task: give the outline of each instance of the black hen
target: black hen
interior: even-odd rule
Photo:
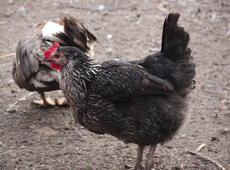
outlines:
[[[193,79],[195,75],[195,65],[191,62],[190,51],[187,47],[189,40],[189,34],[181,27],[177,26],[179,14],[170,13],[165,21],[163,30],[162,45],[162,49],[159,53],[149,56],[142,60],[130,62],[124,62],[112,61],[104,62],[101,67],[97,65],[80,50],[72,47],[60,47],[56,49],[57,51],[46,60],[62,66],[60,70],[61,74],[60,81],[60,87],[73,108],[75,119],[88,129],[96,133],[106,133],[114,136],[126,142],[136,143],[139,147],[137,161],[135,168],[137,170],[141,169],[142,155],[145,146],[150,146],[150,150],[147,158],[145,170],[150,170],[152,166],[154,152],[157,144],[162,143],[172,138],[183,122],[187,106],[187,96],[191,90]]]
[[[20,41],[17,46],[16,52],[16,56],[13,62],[13,66],[12,71],[13,78],[18,86],[25,89],[29,91],[37,91],[41,95],[42,101],[33,101],[37,104],[48,105],[60,105],[65,104],[65,100],[59,100],[53,101],[50,99],[45,98],[44,92],[55,90],[59,90],[58,74],[57,70],[53,69],[50,65],[50,63],[42,63],[41,60],[43,57],[44,50],[46,50],[54,41],[58,42],[63,46],[73,46],[77,47],[83,51],[83,52],[93,54],[93,44],[96,40],[96,37],[91,33],[77,20],[72,17],[65,17],[60,23],[56,22],[48,22],[43,28],[40,35],[36,36],[32,38],[27,38]]]

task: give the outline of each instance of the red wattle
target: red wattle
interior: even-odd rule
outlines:
[[[62,65],[59,65],[54,63],[50,63],[50,66],[55,69],[59,70],[62,69]]]
[[[44,54],[45,58],[49,58],[51,54],[52,53],[48,50],[44,52]]]

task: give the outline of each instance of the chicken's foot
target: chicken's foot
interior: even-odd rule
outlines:
[[[142,160],[143,156],[144,146],[138,145],[137,154],[136,164],[134,168],[128,165],[126,165],[126,168],[132,170],[144,170],[144,167],[142,165]]]
[[[60,106],[65,107],[63,106],[68,106],[68,104],[66,98],[63,97],[58,99],[47,98],[45,97],[45,93],[43,92],[39,92],[40,96],[41,96],[41,100],[33,100],[33,103],[40,106],[47,107],[56,106]]]
[[[145,170],[151,170],[153,167],[153,163],[154,163],[153,159],[153,155],[154,155],[156,149],[156,145],[151,145],[149,151],[148,155],[147,156]]]

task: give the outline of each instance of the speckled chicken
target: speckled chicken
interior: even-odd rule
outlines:
[[[45,97],[45,92],[56,90],[59,90],[58,73],[57,69],[53,69],[54,65],[51,66],[50,63],[42,63],[41,60],[43,57],[44,50],[48,50],[46,49],[55,42],[59,42],[61,46],[73,46],[77,47],[92,57],[93,53],[93,44],[96,40],[96,37],[91,33],[77,20],[72,17],[66,17],[58,21],[50,21],[45,24],[41,30],[41,34],[36,36],[24,39],[19,42],[16,49],[16,56],[13,62],[13,66],[12,71],[13,78],[18,86],[25,89],[29,91],[37,91],[41,96],[42,100],[35,100],[34,103],[47,106],[52,105],[62,105],[66,104],[66,100],[62,98],[57,100],[53,100]]]
[[[174,13],[170,13],[166,19],[163,27],[162,44],[161,51],[155,54],[149,56],[141,60],[129,62],[121,61],[106,61],[101,65],[97,64],[81,51],[80,49],[72,47],[63,47],[53,48],[52,53],[43,60],[47,62],[51,62],[60,66],[60,87],[73,108],[76,120],[90,131],[101,134],[110,134],[127,143],[134,143],[138,145],[137,159],[135,170],[143,169],[142,164],[142,159],[143,151],[145,146],[151,146],[146,161],[145,170],[150,170],[153,166],[153,157],[157,144],[165,142],[173,137],[184,121],[187,107],[187,97],[192,89],[195,72],[195,66],[191,60],[191,50],[187,47],[189,42],[189,34],[181,27],[177,25],[179,14]]]

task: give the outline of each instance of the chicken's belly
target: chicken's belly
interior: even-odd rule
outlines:
[[[102,133],[106,133],[114,136],[126,142],[135,143],[141,145],[148,145],[153,144],[162,143],[172,138],[172,137],[182,124],[184,117],[184,113],[186,106],[183,99],[178,95],[173,95],[171,96],[149,96],[141,97],[129,100],[125,102],[118,101],[112,102],[102,98],[93,96],[89,97],[88,107],[86,115],[84,114],[85,119],[83,125],[87,128],[92,131],[96,130]]]

